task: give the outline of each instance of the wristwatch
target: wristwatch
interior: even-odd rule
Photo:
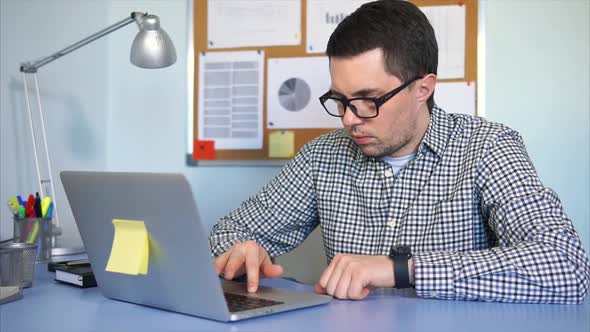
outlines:
[[[392,247],[389,255],[390,259],[392,259],[394,267],[395,287],[399,289],[407,288],[411,288],[414,286],[410,284],[410,277],[408,265],[408,260],[412,257],[411,252],[410,246],[402,245],[404,246],[396,246]]]

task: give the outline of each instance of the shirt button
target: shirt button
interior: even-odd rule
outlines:
[[[385,170],[384,173],[385,177],[392,177],[393,175],[393,171],[389,169],[387,170]]]
[[[392,219],[393,220],[388,221],[387,223],[388,227],[393,228],[395,227],[396,223],[396,221]]]

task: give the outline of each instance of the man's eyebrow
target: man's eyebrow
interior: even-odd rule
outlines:
[[[375,88],[365,88],[360,90],[356,91],[351,94],[351,98],[360,97],[366,97],[370,96],[373,97],[379,94],[380,90]],[[344,94],[339,92],[333,88],[330,89],[330,94],[335,96],[342,97],[346,97]]]

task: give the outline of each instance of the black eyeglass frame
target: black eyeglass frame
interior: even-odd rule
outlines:
[[[331,91],[326,92],[326,93],[319,97],[319,101],[328,114],[332,116],[342,118],[345,113],[347,108],[351,110],[356,117],[363,119],[374,118],[379,115],[379,108],[384,104],[411,84],[417,80],[423,78],[423,76],[417,76],[407,81],[398,87],[386,93],[380,97],[361,97],[346,99],[348,98],[341,98],[330,95]],[[350,103],[356,100],[372,101],[376,107],[375,111],[375,115],[371,116],[360,116],[357,112],[355,107]],[[339,113],[338,115],[332,114],[324,104],[328,100],[335,100],[341,102],[344,106],[344,110],[341,116]]]

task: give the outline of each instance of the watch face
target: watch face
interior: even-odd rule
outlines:
[[[402,245],[398,246],[392,247],[391,251],[391,255],[396,254],[411,254],[411,247],[406,245]]]

